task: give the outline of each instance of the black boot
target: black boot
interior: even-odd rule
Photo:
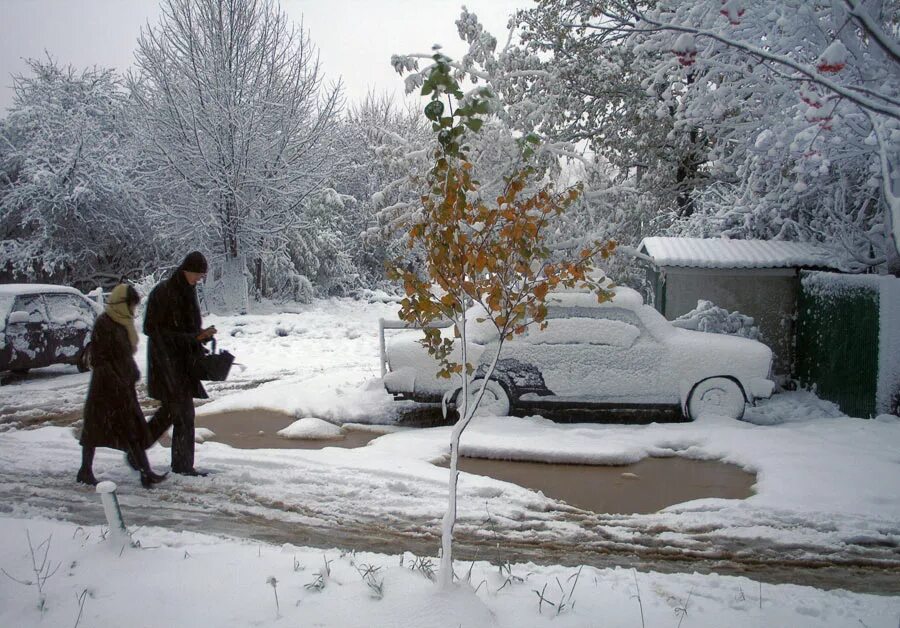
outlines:
[[[78,472],[76,478],[77,482],[88,485],[92,486],[96,486],[98,483],[98,481],[93,474],[91,468],[81,468]]]
[[[128,466],[135,470],[140,470],[140,467],[137,461],[131,451],[127,450],[125,453],[125,459]]]
[[[173,473],[180,475],[192,477],[208,477],[208,472],[202,472],[192,468],[187,470],[177,470],[173,469]]]
[[[82,449],[82,463],[76,477],[77,482],[91,486],[95,486],[99,483],[93,474],[92,469],[93,460],[95,451],[95,447],[83,446]]]
[[[149,464],[145,451],[141,448],[137,447],[132,447],[128,453],[136,462],[140,471],[140,477],[142,486],[147,489],[152,488],[154,484],[161,482],[166,478],[166,475],[160,475],[153,472]]]
[[[166,477],[166,475],[159,475],[149,471],[142,470],[140,476],[141,484],[144,489],[152,489],[155,484],[163,481]]]

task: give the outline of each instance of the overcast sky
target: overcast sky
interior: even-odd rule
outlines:
[[[327,79],[342,77],[348,101],[359,99],[371,88],[403,94],[402,81],[390,66],[390,55],[396,53],[429,52],[433,43],[441,43],[449,56],[459,56],[463,50],[454,25],[463,4],[477,14],[487,29],[505,43],[507,18],[515,9],[528,7],[532,0],[282,0],[282,8],[298,23],[302,20],[319,50]],[[155,24],[159,15],[159,0],[0,0],[0,110],[5,110],[12,102],[11,76],[25,70],[23,59],[43,56],[45,51],[61,62],[79,67],[96,65],[124,70],[132,64],[135,43],[140,30],[148,21]]]

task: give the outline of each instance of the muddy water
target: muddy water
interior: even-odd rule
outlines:
[[[196,417],[196,426],[208,428],[216,434],[210,441],[223,443],[236,448],[247,449],[276,448],[299,449],[320,449],[326,447],[354,448],[362,446],[381,434],[360,430],[343,430],[341,439],[289,439],[278,436],[277,432],[297,421],[295,417],[281,413],[267,410],[254,410],[217,413]]]
[[[719,462],[700,461],[677,457],[664,458],[648,458],[629,466],[602,466],[505,461],[469,458],[460,458],[459,467],[464,472],[491,477],[543,492],[545,496],[563,501],[572,506],[599,513],[619,514],[655,512],[670,505],[701,498],[743,499],[752,495],[756,477],[736,466]]]

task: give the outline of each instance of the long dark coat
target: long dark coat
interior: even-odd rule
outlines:
[[[80,440],[81,446],[96,447],[108,447],[125,450],[131,445],[137,445],[143,449],[149,441],[149,431],[137,398],[135,385],[141,376],[133,358],[132,347],[125,327],[115,322],[105,313],[96,319],[91,336],[91,353],[92,373],[84,411],[84,424]]]
[[[195,337],[201,332],[201,317],[195,288],[188,283],[180,267],[168,278],[157,285],[150,293],[146,307],[143,330],[148,337],[148,392],[151,397],[163,401],[172,401],[208,397],[196,374],[195,362],[203,354],[202,345]]]

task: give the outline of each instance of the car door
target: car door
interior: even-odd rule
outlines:
[[[534,365],[541,373],[546,386],[559,401],[579,401],[628,405],[650,403],[673,403],[677,400],[667,384],[659,385],[666,377],[663,366],[669,362],[665,356],[665,348],[647,331],[639,318],[626,308],[548,308],[547,329],[543,331],[533,330],[509,353]]]
[[[94,312],[91,306],[82,298],[75,294],[58,293],[44,295],[45,302],[47,307],[51,340],[51,351],[55,362],[74,362],[81,351],[88,342],[94,318]]]
[[[49,365],[52,361],[51,338],[44,300],[40,294],[17,295],[6,326],[6,342],[12,346],[12,353],[9,367],[11,370],[35,368]]]

